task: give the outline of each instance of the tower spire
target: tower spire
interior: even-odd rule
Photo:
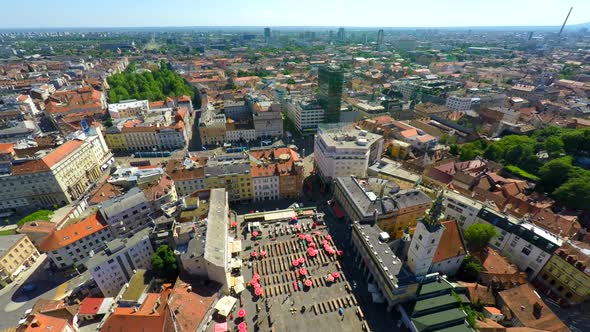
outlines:
[[[421,220],[425,224],[429,230],[434,230],[441,226],[440,221],[443,211],[443,192],[441,189],[438,193],[429,211]]]

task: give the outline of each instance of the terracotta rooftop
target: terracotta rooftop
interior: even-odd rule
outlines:
[[[174,313],[177,329],[178,332],[191,332],[195,331],[200,323],[204,318],[209,308],[215,301],[216,296],[219,289],[219,285],[214,283],[210,286],[199,285],[193,286],[177,278],[173,291],[169,299],[169,307]]]
[[[59,146],[54,150],[44,157],[42,159],[46,165],[50,168],[66,157],[73,153],[77,149],[85,143],[79,140],[70,140]]]
[[[27,327],[23,330],[26,332],[35,332],[33,331],[45,332],[49,331],[62,332],[65,328],[68,323],[67,319],[58,318],[42,314],[35,314],[31,321],[29,322]]]
[[[79,314],[82,315],[93,315],[97,314],[104,300],[104,298],[96,298],[86,297],[80,304]]]
[[[496,273],[513,274],[519,270],[505,258],[492,248],[489,247],[479,255],[484,271]]]
[[[92,205],[101,203],[102,202],[121,195],[124,193],[121,188],[108,182],[105,182],[98,188],[92,193],[88,201]]]
[[[504,309],[507,309],[513,316],[516,319],[525,327],[551,331],[563,332],[570,331],[564,323],[560,320],[534,291],[532,287],[527,283],[498,293],[499,298],[503,301]]]
[[[170,312],[167,300],[172,291],[171,284],[167,284],[162,287],[161,293],[148,293],[143,303],[136,309],[132,307],[117,307],[106,320],[100,330],[102,332],[125,332],[138,331],[140,326],[142,332],[156,332],[169,331],[166,324],[171,324]]]
[[[459,281],[459,283],[467,289],[467,294],[472,303],[480,302],[485,305],[496,305],[494,294],[491,288],[487,286],[476,283],[470,283]]]
[[[456,221],[450,220],[442,223],[444,230],[434,256],[432,262],[435,263],[466,254],[466,252],[461,233],[460,232]]]
[[[13,144],[11,143],[0,143],[0,154],[7,154],[14,153]]]
[[[66,246],[94,233],[99,231],[106,227],[97,218],[97,214],[95,213],[77,223],[69,225],[59,230],[54,231],[50,235],[43,239],[39,246],[39,249],[45,252],[53,251]]]

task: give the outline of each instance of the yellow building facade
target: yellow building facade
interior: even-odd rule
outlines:
[[[36,248],[26,235],[22,234],[2,236],[2,243],[0,243],[0,284],[5,285],[13,281],[18,274],[27,268],[31,266],[40,255]]]

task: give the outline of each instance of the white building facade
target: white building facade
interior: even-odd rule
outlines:
[[[268,176],[252,177],[253,201],[257,201],[274,200],[279,199],[279,176],[272,175]]]

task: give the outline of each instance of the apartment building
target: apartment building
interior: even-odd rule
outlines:
[[[121,103],[108,104],[108,111],[111,118],[114,119],[133,117],[141,115],[149,111],[149,100],[138,100],[132,99],[119,102]]]
[[[252,166],[251,167],[252,180],[253,200],[256,201],[299,197],[302,190],[304,175],[303,162],[297,152],[290,148],[282,147],[276,148],[250,149],[249,153]]]
[[[269,99],[262,96],[252,95],[246,95],[246,104],[251,109],[254,127],[257,138],[274,137],[279,137],[283,135],[283,122],[279,104],[273,102]]]
[[[230,201],[248,201],[252,200],[252,182],[250,161],[248,155],[241,153],[235,153],[231,154],[226,154],[218,155],[208,159],[204,168],[204,183],[205,189],[226,188],[228,195]]]
[[[226,115],[219,113],[217,113],[213,110],[207,109],[201,116],[199,120],[199,124],[198,128],[201,141],[203,145],[219,145],[223,143],[226,137]]]
[[[0,210],[35,208],[51,208],[55,206],[62,206],[70,203],[81,197],[101,175],[101,162],[96,151],[100,144],[96,145],[82,140],[71,140],[48,152],[39,152],[37,157],[25,159],[12,159],[8,172],[4,176],[0,176]],[[104,151],[101,159],[109,155]]]
[[[479,104],[480,99],[476,97],[465,97],[454,95],[452,95],[447,98],[446,102],[446,106],[450,109],[456,111],[466,111],[472,109],[473,106]]]
[[[0,241],[0,285],[4,286],[9,283],[24,270],[31,266],[39,256],[39,253],[26,234],[19,234],[17,235],[10,235],[2,236],[2,241]]]
[[[39,249],[47,254],[53,265],[59,268],[65,268],[79,265],[88,258],[90,253],[99,251],[104,247],[106,242],[112,240],[113,237],[108,227],[100,222],[96,214],[92,214],[81,221],[64,227],[54,231],[40,242]]]
[[[88,260],[85,265],[101,291],[104,297],[112,297],[116,296],[124,285],[130,280],[133,275],[135,270],[151,268],[151,256],[154,252],[149,237],[150,229],[145,229],[128,238],[118,238],[106,243],[106,247],[103,251],[93,254]]]
[[[324,121],[325,115],[324,109],[320,106],[318,102],[312,99],[305,99],[303,100],[292,100],[287,105],[287,116],[293,123],[299,132],[303,134],[308,133],[314,133],[317,131],[318,125]]]
[[[349,176],[366,177],[368,166],[381,157],[383,150],[383,136],[352,128],[341,128],[339,129],[321,129],[316,136],[314,144],[314,151],[315,169],[325,182],[329,182],[338,177]]]
[[[205,179],[204,167],[197,165],[191,159],[187,159],[183,162],[176,160],[169,160],[166,166],[166,171],[173,181],[174,181],[176,190],[179,197],[187,196],[196,191],[205,189],[204,179]]]
[[[488,223],[494,227],[498,236],[491,239],[489,244],[493,248],[499,251],[520,269],[528,274],[529,280],[534,279],[554,253],[563,243],[559,237],[548,232],[541,228],[534,225],[503,214],[485,206],[478,214],[476,221],[478,223]]]
[[[470,226],[475,223],[479,212],[483,208],[483,204],[476,200],[464,196],[450,190],[445,190],[443,193],[443,198],[444,214],[446,218],[456,220],[461,228],[465,230]]]
[[[541,291],[549,295],[560,302],[569,305],[574,305],[582,303],[590,299],[590,248],[587,244],[579,242],[566,242],[554,253],[538,275],[534,283]]]
[[[142,190],[137,187],[133,187],[126,193],[120,196],[108,200],[101,203],[98,213],[108,226],[115,237],[128,237],[146,228],[152,227],[150,215],[153,211],[152,206]]]
[[[347,217],[352,221],[357,221],[363,224],[376,224],[394,239],[401,237],[405,229],[416,227],[416,220],[423,215],[433,202],[427,195],[417,189],[401,190],[394,184],[386,180],[375,178],[358,178],[349,176],[336,178],[334,182],[334,199]]]
[[[50,96],[46,101],[45,110],[50,116],[62,116],[70,114],[81,114],[87,116],[103,116],[107,107],[106,98],[103,93],[89,86],[85,87],[79,87],[71,89],[65,89],[57,91]]]

